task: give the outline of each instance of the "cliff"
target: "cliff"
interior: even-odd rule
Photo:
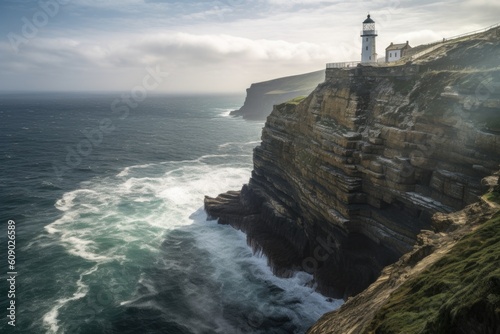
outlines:
[[[307,334],[385,333],[496,333],[500,325],[500,194],[492,191],[495,201],[490,201],[485,197],[483,201],[469,206],[457,213],[436,215],[434,219],[433,231],[423,231],[418,237],[418,241],[413,250],[405,255],[394,264],[385,268],[377,281],[364,291],[346,302],[340,309],[326,314],[309,330]]]
[[[254,168],[250,182],[240,190],[205,199],[205,207],[210,217],[245,231],[254,250],[267,254],[270,265],[277,275],[286,275],[295,269],[311,272],[318,290],[326,295],[344,299],[358,294],[377,280],[385,267],[394,263],[421,243],[420,231],[435,229],[437,216],[455,212],[477,201],[487,188],[480,181],[498,169],[500,162],[500,33],[498,29],[446,43],[412,63],[399,66],[376,67],[362,66],[352,69],[327,69],[325,81],[300,103],[286,103],[275,106],[263,129],[261,145],[254,149]],[[315,328],[311,333],[329,333],[328,326]],[[454,225],[443,219],[439,228],[446,230]],[[347,328],[342,333],[358,333]],[[326,322],[339,318],[334,316]]]
[[[307,96],[315,89],[318,84],[324,81],[325,75],[325,70],[321,70],[313,72],[299,75],[291,76],[253,84],[247,90],[247,95],[243,106],[238,110],[232,111],[230,115],[237,116],[241,116],[245,119],[252,120],[264,120],[271,112],[274,105],[282,103],[299,96]]]

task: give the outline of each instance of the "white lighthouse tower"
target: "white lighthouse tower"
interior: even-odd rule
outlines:
[[[363,23],[363,29],[361,33],[362,40],[362,44],[361,63],[373,63],[377,61],[376,44],[376,40],[377,32],[375,29],[375,23],[370,17],[370,15],[367,15],[367,19]]]

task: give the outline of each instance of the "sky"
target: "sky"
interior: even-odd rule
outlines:
[[[244,93],[251,83],[323,69],[328,62],[359,60],[361,51],[360,30],[368,12],[374,20],[378,31],[377,50],[380,58],[390,42],[399,43],[409,41],[412,46],[435,41],[487,27],[500,22],[500,0],[429,1],[425,0],[377,0],[350,2],[331,0],[114,0],[0,0],[0,91],[127,91],[146,84],[147,89],[168,93]]]

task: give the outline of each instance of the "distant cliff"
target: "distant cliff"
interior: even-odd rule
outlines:
[[[324,81],[325,75],[325,70],[322,70],[299,75],[291,76],[253,84],[247,90],[247,95],[243,106],[238,110],[232,111],[230,115],[241,116],[246,119],[253,120],[264,120],[271,112],[274,105],[282,103],[296,97],[309,95],[316,87],[320,83]]]
[[[424,230],[448,231],[454,225],[446,219],[436,220],[437,216],[452,213],[478,201],[487,188],[480,181],[497,171],[500,161],[500,31],[496,30],[444,43],[414,62],[403,65],[381,67],[361,66],[351,69],[327,69],[325,82],[299,103],[284,103],[275,107],[263,129],[262,144],[254,149],[254,168],[250,182],[239,191],[228,192],[216,198],[205,197],[205,207],[210,217],[245,231],[251,247],[266,254],[275,273],[284,276],[295,270],[303,270],[312,273],[318,290],[326,295],[346,299],[363,291],[380,276],[384,267],[394,263],[421,241],[420,232]],[[348,317],[345,327],[334,331],[339,314],[335,313],[325,318],[310,333],[370,333],[366,327],[353,329],[362,320],[370,324],[362,312],[366,299],[357,303],[349,302],[345,305],[358,306]],[[414,266],[434,249],[426,247],[404,265]],[[477,307],[498,308],[498,295],[492,294],[492,302],[479,303]],[[377,333],[396,333],[376,326],[383,323],[383,312],[371,329],[377,328]],[[438,286],[428,294],[441,293]],[[492,285],[498,284],[500,278],[492,278]],[[384,271],[386,279],[393,273]]]

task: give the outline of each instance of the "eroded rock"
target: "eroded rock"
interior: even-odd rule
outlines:
[[[429,60],[397,67],[359,67],[351,69],[328,69],[325,82],[298,105],[287,103],[275,106],[262,133],[262,144],[254,149],[254,168],[251,179],[240,193],[233,192],[205,201],[205,208],[211,217],[219,217],[219,222],[230,224],[247,232],[249,244],[256,250],[266,253],[275,272],[285,275],[291,270],[303,270],[313,273],[319,291],[333,297],[344,298],[357,294],[377,279],[383,268],[413,248],[421,230],[453,230],[456,226],[445,218],[432,224],[431,217],[437,213],[450,213],[477,201],[488,187],[481,184],[481,179],[499,168],[500,160],[500,135],[489,130],[500,112],[494,102],[500,98],[500,89],[477,95],[483,85],[500,82],[500,70],[492,65],[494,59],[500,59],[500,44],[496,36],[485,35],[468,41],[447,44],[428,54]],[[474,58],[473,66],[466,71],[460,67],[446,68],[443,62],[450,61],[461,63]],[[428,247],[422,254],[433,250]]]

